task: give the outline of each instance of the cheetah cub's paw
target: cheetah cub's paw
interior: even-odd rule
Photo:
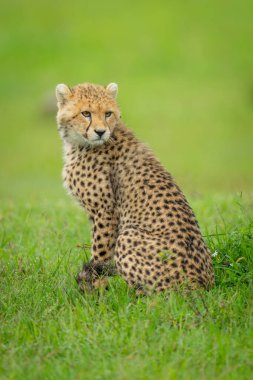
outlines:
[[[114,265],[110,263],[108,264],[96,264],[91,261],[83,266],[83,270],[77,275],[76,279],[80,292],[88,292],[96,290],[108,289],[108,282],[109,276],[113,276],[116,275],[116,269]]]

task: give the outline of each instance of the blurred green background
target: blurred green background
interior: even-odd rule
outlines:
[[[124,121],[144,141],[152,148],[186,192],[250,192],[253,184],[253,38],[253,1],[218,0],[174,1],[84,1],[5,1],[1,2],[0,28],[1,54],[1,86],[0,90],[1,124],[0,154],[1,166],[1,197],[35,196],[39,193],[49,197],[65,196],[60,176],[62,164],[62,147],[56,128],[54,90],[56,84],[61,82],[71,85],[83,82],[91,82],[103,84],[113,81],[119,84],[119,102]]]

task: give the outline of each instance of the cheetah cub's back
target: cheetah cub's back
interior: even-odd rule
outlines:
[[[90,262],[85,264],[77,279],[81,290],[93,289],[103,276],[116,273],[111,263],[115,263],[117,273],[131,286],[144,292],[154,290],[158,291],[184,284],[191,288],[200,287],[208,288],[214,286],[214,275],[210,253],[203,239],[193,212],[185,197],[170,175],[148,148],[139,141],[130,130],[125,127],[120,118],[120,112],[116,102],[117,86],[114,82],[105,87],[91,84],[83,84],[70,88],[63,84],[57,85],[56,92],[58,103],[57,123],[60,135],[63,141],[64,151],[64,165],[63,174],[64,184],[70,193],[88,213],[92,222],[92,249]]]

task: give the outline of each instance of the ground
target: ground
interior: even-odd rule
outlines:
[[[0,166],[0,379],[114,379],[118,380],[217,379],[251,379],[253,350],[252,250],[253,161],[252,140],[253,136],[252,27],[252,1],[221,2],[217,0],[180,2],[163,0],[155,4],[142,0],[121,3],[115,0],[104,2],[54,2],[47,0],[40,3],[28,0],[12,3],[5,0],[1,4],[1,82],[0,97],[1,111]],[[98,296],[80,296],[73,278],[81,265],[85,252],[89,255],[90,234],[88,221],[83,213],[64,192],[60,175],[62,164],[62,149],[55,122],[54,88],[57,83],[75,84],[86,81],[101,83],[117,82],[119,86],[119,102],[124,120],[140,139],[148,143],[184,191],[199,220],[201,228],[212,251],[219,253],[214,258],[217,286],[208,293],[195,293],[190,299],[181,294],[175,294],[136,298],[120,278],[111,279],[109,291]]]
[[[120,278],[111,278],[109,290],[101,295],[80,295],[73,279],[83,260],[84,253],[89,251],[90,238],[88,222],[81,211],[64,195],[59,201],[52,195],[50,200],[36,198],[29,202],[6,200],[1,215],[3,227],[1,238],[1,274],[0,289],[1,297],[0,364],[0,376],[4,379],[42,379],[46,378],[55,379],[195,379],[249,379],[252,373],[253,331],[253,286],[252,279],[253,273],[252,204],[252,200],[244,199],[239,196],[229,197],[215,196],[190,199],[212,250],[218,252],[214,258],[217,287],[209,292],[197,292],[190,295],[172,293],[155,296],[137,298]]]

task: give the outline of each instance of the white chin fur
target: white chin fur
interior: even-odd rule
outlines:
[[[99,146],[106,142],[108,140],[101,139],[99,140],[87,140],[88,144],[91,146]]]

